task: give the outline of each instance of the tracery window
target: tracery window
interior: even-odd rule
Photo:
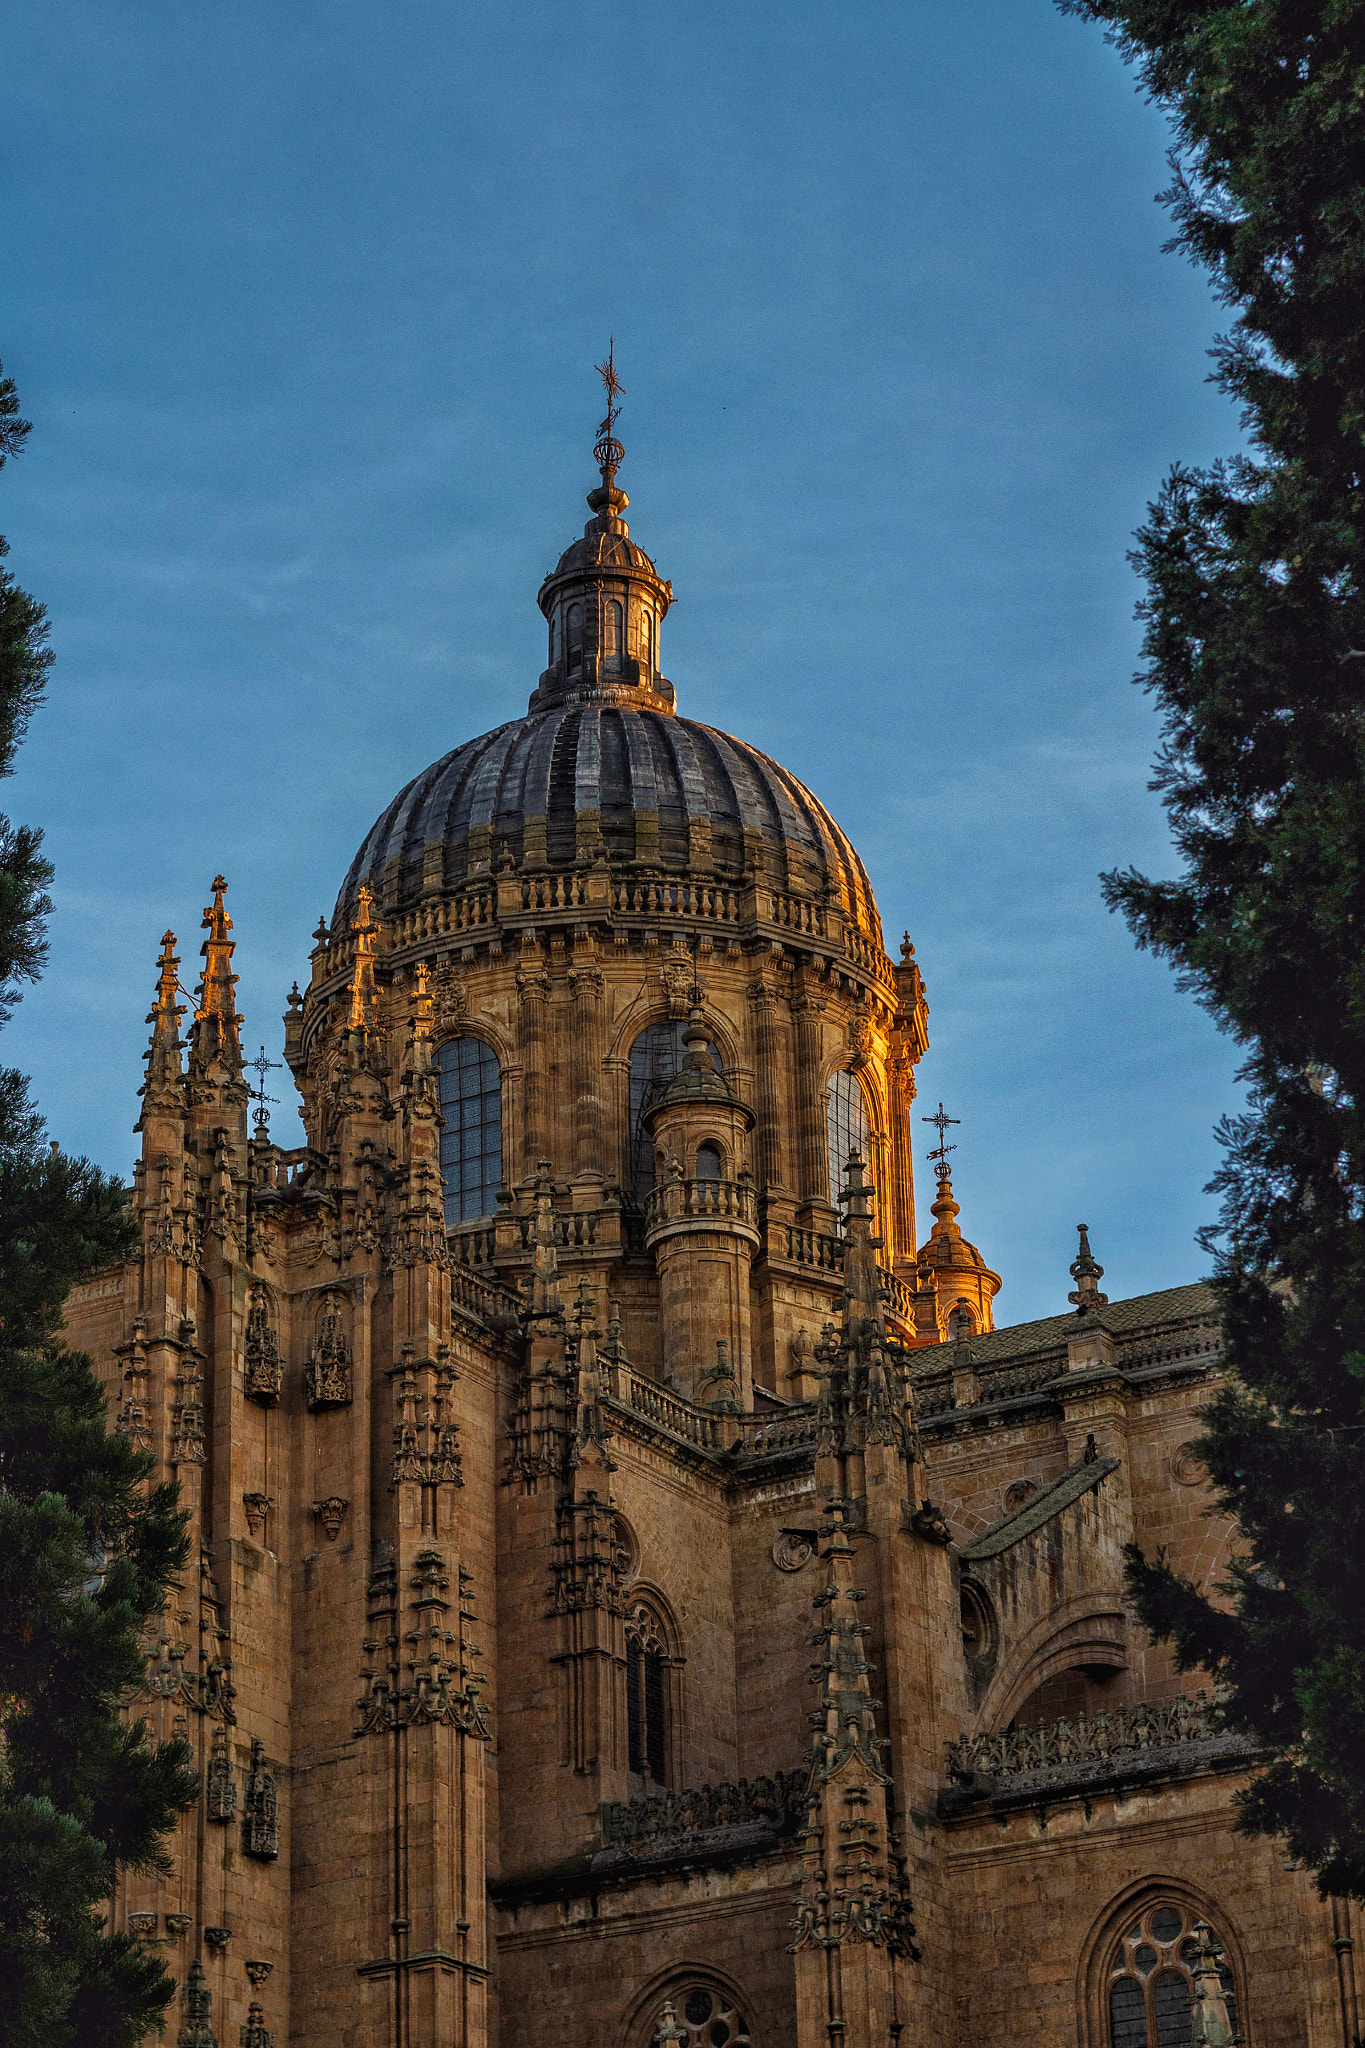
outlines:
[[[1185,2048],[1190,2038],[1195,1964],[1200,1946],[1195,1931],[1200,1919],[1196,1911],[1169,1898],[1152,1902],[1127,1925],[1114,1954],[1108,1996],[1110,2031],[1109,2048]],[[1217,1971],[1233,2036],[1239,2034],[1234,1977],[1220,1951]]]
[[[459,1037],[442,1046],[437,1057],[443,1127],[440,1144],[446,1228],[494,1214],[498,1189],[502,1185],[501,1080],[497,1058],[488,1044],[474,1037]]]
[[[855,1075],[846,1069],[832,1074],[826,1093],[827,1109],[827,1136],[830,1200],[837,1208],[843,1195],[846,1166],[850,1152],[856,1149],[866,1162],[869,1158],[872,1132],[863,1091]]]
[[[639,1605],[630,1614],[626,1626],[627,1723],[629,1770],[662,1786],[667,1782],[667,1700],[665,1680],[666,1648],[657,1618],[648,1606]]]
[[[653,1144],[643,1119],[646,1111],[651,1108],[680,1068],[683,1057],[682,1036],[686,1020],[667,1019],[652,1024],[634,1041],[630,1056],[631,1181],[635,1201],[642,1206],[655,1181]],[[708,1048],[718,1072],[723,1068],[714,1045]]]
[[[660,2003],[649,2038],[654,2044],[666,2044],[666,2048],[747,2048],[751,2038],[746,2018],[727,1992],[712,1984],[687,1983]]]

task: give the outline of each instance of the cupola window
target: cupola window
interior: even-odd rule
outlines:
[[[583,615],[581,603],[573,603],[568,608],[566,623],[566,644],[567,670],[571,674],[581,671],[583,650]]]
[[[699,1146],[696,1156],[695,1169],[695,1177],[700,1180],[720,1180],[723,1176],[723,1162],[720,1150],[716,1145],[708,1142]]]
[[[642,607],[640,614],[639,631],[639,658],[646,680],[652,678],[655,669],[654,648],[654,622],[652,612],[646,607]]]
[[[496,1056],[488,1045],[475,1037],[460,1037],[442,1046],[437,1057],[443,1124],[440,1148],[447,1229],[494,1214],[497,1192],[502,1183],[501,1104],[501,1075]]]
[[[862,1088],[856,1076],[845,1070],[832,1074],[827,1091],[827,1135],[830,1202],[837,1207],[841,1202],[849,1153],[855,1150],[866,1160],[870,1157],[871,1128]]]
[[[604,656],[608,665],[615,668],[620,666],[623,642],[623,609],[619,600],[607,600],[603,607],[604,645]]]

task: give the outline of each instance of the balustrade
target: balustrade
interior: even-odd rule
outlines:
[[[652,1231],[682,1218],[723,1218],[756,1227],[757,1204],[752,1180],[730,1180],[672,1175],[657,1184],[646,1197],[646,1231]]]
[[[670,1392],[658,1383],[626,1366],[620,1370],[618,1399],[627,1407],[645,1419],[668,1430],[674,1435],[707,1451],[720,1448],[717,1417]]]
[[[745,1416],[742,1420],[744,1452],[749,1456],[759,1457],[814,1444],[818,1433],[818,1415],[814,1406],[802,1406],[779,1415]]]
[[[1160,1750],[1219,1733],[1217,1722],[1208,1696],[1202,1693],[1158,1704],[1139,1703],[1100,1711],[1095,1716],[1037,1724],[997,1734],[966,1735],[947,1744],[949,1774],[963,1782],[977,1776],[1001,1778],[1051,1766],[1115,1758],[1134,1752]]]

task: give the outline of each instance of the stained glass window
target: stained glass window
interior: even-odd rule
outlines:
[[[447,1228],[494,1214],[497,1192],[502,1183],[501,1110],[500,1070],[492,1049],[481,1040],[463,1036],[442,1046],[437,1058],[443,1127],[440,1144]]]
[[[871,1130],[862,1089],[854,1074],[840,1070],[831,1076],[827,1091],[827,1130],[830,1200],[836,1206],[840,1204],[845,1182],[845,1170],[850,1152],[856,1149],[867,1163],[869,1159]]]

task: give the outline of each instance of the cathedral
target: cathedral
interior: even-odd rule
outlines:
[[[910,938],[889,958],[868,873],[815,794],[745,741],[682,717],[661,664],[672,589],[630,534],[611,410],[586,526],[539,588],[548,655],[525,714],[453,747],[388,803],[357,853],[283,1020],[307,1143],[280,1147],[243,1049],[225,881],[215,880],[190,1004],[173,933],[161,945],[137,1127],[140,1255],[75,1290],[66,1327],[106,1382],[111,1420],[180,1484],[195,1560],[166,1609],[130,1712],[193,1746],[202,1790],[169,1844],[170,1872],[130,1876],[110,1910],[176,1977],[167,2033],[183,2048],[1311,2048],[1356,2048],[1355,1907],[1323,1899],[1277,1843],[1234,1834],[1231,1799],[1258,1761],[1124,1604],[1123,1546],[1160,1547],[1202,1585],[1222,1576],[1236,1532],[1214,1514],[1191,1442],[1222,1370],[1215,1298],[1201,1282],[1110,1302],[1086,1231],[1057,1251],[1056,1314],[1001,1327],[998,1276],[962,1230],[944,1114],[918,1209],[911,1139],[930,1008]]]

